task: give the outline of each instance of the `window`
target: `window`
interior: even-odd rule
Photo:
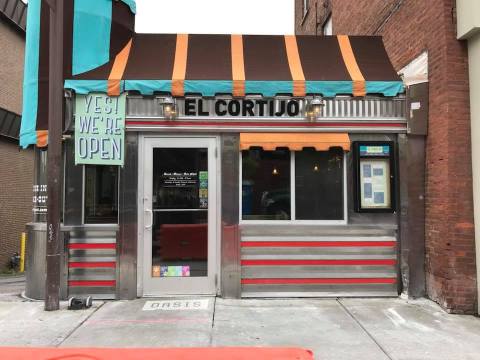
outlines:
[[[295,153],[295,175],[296,215],[296,220],[340,220],[344,218],[343,209],[343,149],[333,149],[329,151],[322,151],[306,150]]]
[[[290,153],[288,150],[264,151],[261,148],[252,150],[242,151],[242,218],[245,220],[289,220],[291,212],[290,189]]]
[[[265,151],[259,147],[242,151],[242,220],[251,220],[328,221],[345,221],[344,188],[345,172],[343,148],[332,148],[327,151],[317,151],[313,149],[305,149],[301,151],[290,151],[286,149],[278,149],[274,151]]]
[[[118,166],[101,166],[85,165],[85,211],[84,215],[85,223],[95,224],[96,223],[118,223]]]
[[[332,16],[330,15],[324,23],[322,27],[322,34],[325,35],[333,35],[333,31]]]

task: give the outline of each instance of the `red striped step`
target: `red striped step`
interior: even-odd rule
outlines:
[[[115,280],[70,280],[72,281],[68,281],[68,285],[71,287],[113,287],[117,284]]]
[[[333,284],[331,285],[340,284],[392,284],[396,283],[396,278],[264,278],[248,279],[241,279],[241,284],[246,285],[262,284],[263,285],[280,285],[303,284]]]
[[[333,266],[338,265],[345,265],[349,266],[362,265],[368,265],[375,266],[390,265],[392,266],[396,264],[396,260],[392,259],[377,259],[365,260],[359,259],[333,260],[273,260],[268,259],[264,260],[241,260],[241,266],[287,266],[304,265],[308,266],[321,265]]]
[[[115,262],[71,262],[68,264],[69,268],[115,268],[116,264]]]
[[[241,247],[393,247],[397,244],[395,241],[245,241],[241,243]]]
[[[88,249],[116,249],[116,244],[114,243],[73,243],[68,245],[68,248],[73,250]]]

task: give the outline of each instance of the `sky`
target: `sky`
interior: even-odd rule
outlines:
[[[294,0],[136,0],[137,4],[136,25],[136,32],[147,33],[199,33],[216,34],[220,33],[249,34],[294,34]]]

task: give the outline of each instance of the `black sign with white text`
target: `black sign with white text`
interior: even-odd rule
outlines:
[[[187,117],[278,117],[297,117],[301,115],[303,103],[297,99],[220,99],[208,100],[200,98],[186,98],[183,103],[183,110],[180,106],[180,113]]]

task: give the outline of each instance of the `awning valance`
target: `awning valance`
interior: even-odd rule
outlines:
[[[348,133],[240,133],[240,150],[247,150],[253,147],[261,147],[265,150],[273,151],[278,148],[288,148],[295,151],[300,151],[305,148],[314,148],[318,151],[327,151],[333,147],[340,147],[346,151],[350,151],[350,141]]]

